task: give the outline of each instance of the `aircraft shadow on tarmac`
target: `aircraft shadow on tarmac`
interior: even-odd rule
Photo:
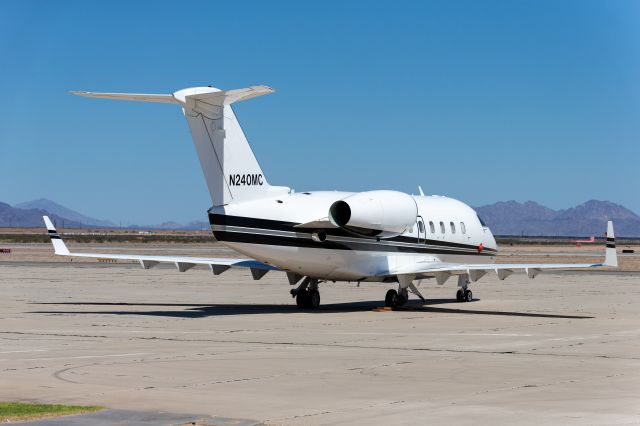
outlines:
[[[316,310],[300,310],[293,304],[289,305],[281,304],[202,304],[154,303],[102,302],[91,302],[31,303],[36,305],[76,306],[81,307],[93,306],[112,307],[113,309],[65,311],[33,311],[29,313],[75,315],[130,315],[195,318],[215,316],[263,314],[291,314],[298,313],[319,314],[361,312],[368,311],[387,312],[393,309],[382,307],[379,300],[345,303],[323,304]],[[404,306],[392,310],[402,312],[484,315],[567,319],[589,319],[595,317],[589,316],[551,314],[541,313],[482,310],[438,307],[432,305],[454,304],[459,305],[457,301],[449,299],[431,299],[423,303],[419,301],[411,301]],[[132,308],[145,308],[145,307],[157,309],[145,310],[135,310]],[[185,308],[181,310],[175,309],[161,310],[156,308]]]

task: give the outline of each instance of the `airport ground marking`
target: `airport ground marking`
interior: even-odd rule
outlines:
[[[22,361],[37,361],[60,360],[83,359],[105,358],[114,357],[142,356],[140,355],[152,355],[152,353],[146,352],[142,352],[140,353],[113,354],[99,355],[87,355],[83,356],[61,357],[34,358],[23,359]],[[13,361],[13,359],[0,359],[0,361]]]

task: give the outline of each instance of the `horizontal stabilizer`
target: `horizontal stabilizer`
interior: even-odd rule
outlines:
[[[252,86],[247,88],[224,90],[220,90],[210,87],[197,87],[180,90],[172,94],[153,94],[90,92],[84,91],[71,91],[72,94],[85,97],[120,100],[160,103],[186,104],[188,100],[194,100],[206,102],[212,105],[222,106],[268,94],[273,93],[275,89],[265,86]]]
[[[80,91],[71,91],[72,94],[86,97],[119,100],[139,101],[144,102],[167,103],[179,103],[172,94],[144,94],[122,93],[104,93]]]
[[[252,86],[247,88],[226,90],[220,90],[207,87],[205,88],[195,88],[185,89],[174,93],[174,97],[180,101],[185,103],[185,98],[201,101],[205,101],[211,104],[220,106],[225,105],[229,105],[233,103],[250,99],[264,95],[274,93],[274,89],[267,86]]]

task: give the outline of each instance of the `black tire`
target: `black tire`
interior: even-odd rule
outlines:
[[[407,302],[407,298],[404,296],[400,294],[397,297],[396,306],[402,306]]]
[[[465,302],[471,302],[473,299],[473,294],[471,290],[467,290],[464,292],[464,296]]]
[[[296,304],[299,309],[303,309],[307,306],[308,294],[307,290],[299,290],[296,295]]]
[[[456,300],[459,302],[463,302],[464,300],[464,294],[462,290],[460,289],[458,289],[456,295]]]
[[[385,306],[393,308],[397,306],[398,298],[398,294],[396,290],[391,289],[386,293],[385,300]]]
[[[307,299],[308,307],[312,309],[317,309],[320,305],[320,294],[318,290],[312,290],[308,292]]]

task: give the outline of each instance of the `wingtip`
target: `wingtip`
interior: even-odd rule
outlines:
[[[253,89],[268,93],[274,93],[276,90],[273,88],[269,86],[265,85],[259,85],[257,86],[253,86]]]
[[[616,246],[614,230],[613,225],[613,221],[609,220],[607,223],[606,244],[605,255],[605,260],[604,265],[610,267],[618,267],[618,263]]]
[[[51,230],[55,231],[55,228],[52,222],[48,216],[46,214],[43,218],[45,225],[48,230]]]

